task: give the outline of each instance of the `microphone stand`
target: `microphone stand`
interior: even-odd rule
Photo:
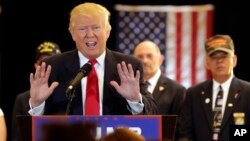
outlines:
[[[75,89],[73,89],[67,93],[66,92],[67,99],[68,97],[68,102],[65,115],[69,115],[71,110],[73,98],[75,97]]]

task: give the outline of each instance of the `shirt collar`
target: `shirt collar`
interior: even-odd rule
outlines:
[[[219,87],[220,84],[223,90],[227,89],[228,90],[230,86],[231,82],[233,78],[233,72],[230,77],[228,77],[230,78],[225,81],[226,82],[220,83],[213,79],[213,90],[220,88]]]
[[[156,73],[148,80],[147,80],[152,86],[152,84],[156,84],[156,83],[158,80],[161,74],[161,70],[159,68]]]
[[[106,54],[106,50],[97,58],[96,59],[98,64],[103,67],[104,65],[105,58]],[[90,60],[84,56],[80,51],[78,51],[78,55],[80,60],[80,66],[84,65],[85,64]]]

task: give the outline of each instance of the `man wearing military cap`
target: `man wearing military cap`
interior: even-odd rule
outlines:
[[[216,35],[211,37],[205,42],[206,60],[206,64],[207,68],[211,73],[212,78],[208,80],[194,86],[190,87],[187,91],[187,93],[184,106],[181,113],[181,120],[180,127],[178,130],[178,134],[179,140],[186,141],[186,140],[205,141],[217,140],[224,141],[229,141],[229,133],[230,125],[233,124],[237,125],[248,124],[250,123],[250,110],[249,106],[250,96],[250,83],[246,81],[242,80],[238,78],[234,75],[233,70],[237,63],[237,57],[235,54],[234,44],[232,38],[228,35]]]
[[[35,67],[38,65],[40,65],[41,61],[42,60],[48,57],[53,55],[60,54],[61,52],[59,45],[53,42],[49,41],[45,41],[39,45],[36,49],[36,53],[35,60],[36,60]]]
[[[25,115],[29,114],[27,112],[29,108],[29,105],[26,104],[30,102],[28,102],[30,97],[29,92],[30,91],[27,91],[17,95],[16,98],[14,106],[13,113],[12,122],[11,141],[17,141],[21,140],[21,136],[19,131],[19,127],[20,125],[18,124],[17,117],[19,115]],[[59,45],[53,42],[49,41],[44,41],[36,48],[35,61],[34,66],[35,68],[40,65],[42,60],[51,56],[58,54],[62,53],[61,52]]]

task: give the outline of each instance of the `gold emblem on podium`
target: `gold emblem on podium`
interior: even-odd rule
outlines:
[[[234,124],[237,125],[244,125],[245,123],[245,113],[241,112],[236,112],[234,113],[233,114],[234,120]]]

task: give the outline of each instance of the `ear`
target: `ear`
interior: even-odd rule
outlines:
[[[73,27],[69,28],[69,31],[73,40],[75,41],[74,32],[75,31],[71,28]]]
[[[160,64],[161,66],[164,60],[164,56],[162,55],[161,54],[159,60]]]
[[[235,67],[237,64],[237,57],[238,56],[234,55],[233,60],[233,66]]]
[[[206,56],[206,61],[205,59],[206,63],[205,61],[206,65],[205,63],[207,70],[210,70],[209,58],[210,57]]]
[[[110,35],[111,30],[107,29],[106,32],[106,38],[108,39]]]

